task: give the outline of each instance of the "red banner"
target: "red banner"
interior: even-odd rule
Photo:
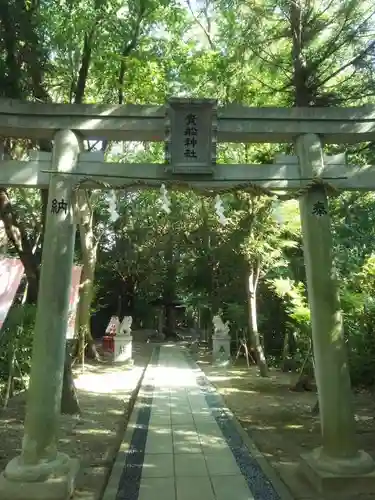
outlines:
[[[0,330],[4,322],[11,306],[13,302],[19,286],[24,272],[24,268],[22,262],[16,258],[4,258],[0,260]],[[69,339],[74,337],[77,306],[79,298],[79,290],[82,266],[74,266],[72,270],[72,279],[70,295],[69,312],[68,326],[67,329],[66,338]]]
[[[16,258],[2,258],[0,261],[0,329],[1,329],[17,292],[24,272],[24,268],[22,262]]]

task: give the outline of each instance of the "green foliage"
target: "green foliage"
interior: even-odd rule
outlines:
[[[346,193],[331,202],[332,215],[333,219],[334,251],[336,266],[340,287],[342,304],[352,378],[354,384],[373,385],[375,381],[374,377],[375,369],[375,352],[373,338],[375,320],[373,302],[373,297],[375,293],[375,282],[374,277],[375,263],[373,246],[374,230],[373,220],[375,212],[375,201],[372,193],[365,194],[355,193]]]
[[[242,103],[254,106],[306,106],[359,105],[374,102],[374,2],[351,0],[324,0],[320,2],[265,0],[250,3],[243,0],[198,1],[187,4],[172,0],[64,0],[6,1],[0,12],[0,96],[54,102],[138,103],[161,104],[171,95],[217,98],[220,104]],[[242,334],[248,327],[246,280],[251,273],[259,278],[258,301],[259,330],[263,332],[266,348],[277,360],[281,357],[283,338],[288,333],[294,340],[294,355],[303,360],[310,346],[310,317],[308,308],[297,202],[279,203],[269,197],[254,197],[240,192],[222,197],[228,224],[220,226],[213,201],[204,200],[192,192],[170,193],[172,214],[163,212],[156,189],[118,194],[119,220],[110,223],[105,193],[95,191],[92,198],[96,236],[100,240],[93,310],[105,316],[118,312],[120,296],[123,311],[134,315],[135,325],[157,326],[157,310],[149,304],[157,298],[179,298],[185,303],[190,320],[199,316],[204,326],[210,325],[211,316],[220,309],[231,324],[231,334]],[[375,267],[375,202],[373,194],[345,193],[331,201],[335,264],[340,287],[353,381],[357,384],[372,384],[375,371],[374,325]],[[16,222],[25,247],[41,251],[45,204],[38,190],[9,190]],[[23,372],[27,373],[31,346],[32,314],[15,308],[9,317],[2,337],[0,376],[6,377],[10,345],[16,344]],[[278,152],[293,153],[293,145],[251,144],[219,144],[217,160],[221,163],[270,163]],[[163,162],[163,144],[119,144],[107,144],[106,153],[110,161]],[[363,144],[346,147],[352,162],[358,164],[375,163],[373,146]],[[12,141],[13,156],[23,158],[28,147],[43,147],[29,141]],[[327,146],[326,152],[344,152],[343,147]]]
[[[16,364],[14,373],[15,381],[15,390],[23,388],[21,376],[26,380],[30,371],[30,365],[32,346],[32,342],[36,310],[35,306],[21,305],[14,305],[9,312],[0,334],[0,387],[4,385],[9,375],[10,361],[15,353]]]
[[[269,285],[282,300],[288,317],[286,328],[286,334],[293,336],[295,343],[294,349],[296,358],[301,362],[308,351],[311,343],[310,320],[310,313],[307,301],[305,285],[301,282],[296,283],[289,278],[277,278],[268,280]]]

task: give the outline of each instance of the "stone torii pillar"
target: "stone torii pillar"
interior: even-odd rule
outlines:
[[[332,240],[327,196],[324,187],[316,186],[299,199],[308,295],[310,309],[315,367],[315,373],[318,391],[322,437],[322,446],[311,453],[303,456],[302,468],[321,490],[329,486],[330,479],[339,477],[353,483],[355,492],[359,485],[353,476],[369,474],[374,470],[374,462],[367,453],[358,450],[355,437],[355,422],[348,362],[344,339],[342,315],[339,294],[339,288],[333,267]],[[314,134],[299,136],[296,142],[296,148],[299,160],[301,178],[309,178],[321,175],[324,168],[323,152],[320,138]]]
[[[73,219],[72,190],[72,181],[70,176],[63,177],[59,174],[75,171],[80,150],[80,139],[70,130],[61,130],[55,133],[52,160],[52,169],[57,173],[52,173],[50,179],[44,243],[35,328],[30,379],[21,454],[9,462],[5,470],[0,477],[0,499],[5,500],[66,500],[70,497],[78,467],[78,462],[57,451],[57,433],[59,420],[68,318],[68,311],[73,259],[75,232],[75,225]]]

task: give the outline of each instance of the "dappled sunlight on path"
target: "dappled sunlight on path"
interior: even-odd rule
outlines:
[[[143,368],[136,366],[127,369],[122,366],[118,367],[107,367],[100,372],[94,372],[86,369],[84,373],[79,374],[75,380],[76,389],[90,393],[105,394],[123,394],[123,392],[132,388],[141,375]]]
[[[200,368],[189,358],[183,348],[169,344],[155,350],[153,358],[145,374],[134,411],[110,478],[103,500],[152,500],[159,497],[165,500],[279,500],[280,497],[248,448],[237,429],[231,414],[214,388],[207,380]]]

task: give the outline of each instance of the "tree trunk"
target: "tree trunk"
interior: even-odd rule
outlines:
[[[125,315],[134,316],[135,292],[136,278],[129,273],[125,280],[123,288],[124,290],[124,296],[123,305],[121,310],[122,314],[118,316],[121,317]]]
[[[161,304],[160,309],[158,316],[158,330],[159,334],[162,334],[164,329],[165,317],[164,306],[162,305]]]
[[[282,362],[282,371],[288,371],[287,368],[289,352],[290,351],[289,346],[289,332],[287,329],[285,332],[283,345]]]
[[[71,359],[70,348],[68,343],[66,347],[63,380],[63,385],[61,399],[61,414],[76,415],[81,413],[80,410],[78,398],[74,382]]]
[[[89,193],[85,191],[78,192],[79,226],[83,265],[80,289],[80,298],[78,306],[78,330],[79,334],[84,336],[85,342],[87,345],[86,352],[89,357],[98,360],[100,359],[91,332],[91,304],[93,296],[93,291],[97,253],[97,245],[93,230],[93,211],[89,199]]]
[[[5,188],[0,188],[0,217],[3,222],[6,234],[8,239],[13,245],[24,267],[26,276],[28,281],[28,293],[27,302],[35,304],[37,300],[39,277],[39,269],[37,259],[33,252],[33,248],[24,228],[17,216],[13,208]]]
[[[94,359],[99,360],[99,356],[91,332],[91,304],[93,296],[94,275],[96,259],[96,249],[95,251],[95,259],[90,258],[88,262],[84,257],[83,260],[83,266],[80,289],[80,299],[78,305],[78,327],[79,337],[84,339],[84,343],[86,346],[85,350],[88,357]]]
[[[306,63],[306,57],[304,53],[303,26],[303,9],[301,5],[301,0],[295,0],[290,3],[290,23],[292,38],[292,50],[291,52],[293,68],[294,105],[306,107],[312,105],[314,98],[314,89],[310,87],[309,81],[310,79],[309,69]]]
[[[173,305],[166,303],[164,309],[165,316],[164,321],[164,332],[163,332],[166,336],[167,339],[169,339],[173,340],[177,338],[176,336],[175,319],[175,308]]]
[[[258,329],[257,316],[257,309],[256,294],[259,275],[258,265],[254,271],[254,266],[251,266],[246,280],[246,284],[248,301],[248,323],[251,339],[251,343],[254,349],[257,363],[261,376],[265,378],[268,374],[268,369],[260,334]]]

